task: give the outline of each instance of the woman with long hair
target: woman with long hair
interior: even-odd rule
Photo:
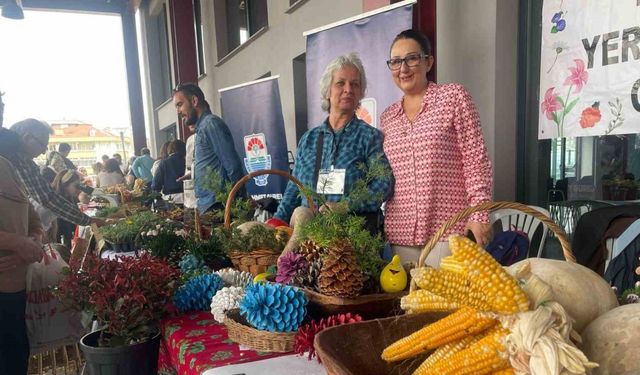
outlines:
[[[52,184],[52,186],[56,193],[63,197],[65,199],[75,204],[78,203],[78,195],[82,192],[80,176],[74,170],[63,170],[57,174]],[[56,239],[59,239],[61,244],[62,243],[67,246],[70,246],[70,241],[73,239],[76,225],[58,217],[57,222],[57,230]]]
[[[98,175],[96,184],[98,188],[122,184],[125,182],[124,175],[121,170],[118,161],[115,159],[108,159],[104,165],[104,169]]]
[[[163,193],[163,199],[172,201],[173,203],[184,204],[183,191],[183,183],[177,180],[185,173],[185,162],[186,146],[184,142],[180,140],[175,140],[167,146],[168,157],[161,161],[153,178],[151,190]]]

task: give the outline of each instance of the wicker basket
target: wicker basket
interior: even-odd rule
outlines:
[[[320,332],[315,339],[315,347],[329,374],[334,375],[346,375],[365,374],[369,375],[384,374],[406,374],[414,371],[426,357],[427,353],[409,360],[388,364],[380,359],[380,354],[384,348],[395,341],[412,333],[426,324],[433,322],[445,316],[444,313],[429,313],[404,315],[385,319],[380,319],[334,327]],[[575,262],[575,258],[572,253],[564,232],[557,224],[543,214],[523,204],[511,202],[490,202],[467,208],[451,218],[442,225],[422,250],[418,264],[423,264],[429,253],[447,230],[460,221],[466,219],[475,212],[505,208],[515,209],[531,215],[542,221],[557,237],[561,244],[565,258],[570,262]],[[416,286],[412,281],[410,290],[415,290]]]
[[[349,312],[361,315],[365,319],[371,319],[382,318],[401,314],[400,303],[400,298],[408,293],[406,292],[373,294],[363,295],[353,298],[343,298],[332,296],[328,296],[318,292],[305,288],[301,288],[305,294],[309,302],[307,309],[310,316],[317,319],[331,315],[349,313]]]
[[[293,351],[296,332],[285,333],[264,331],[253,328],[240,314],[238,309],[234,309],[227,312],[224,322],[227,329],[229,338],[235,342],[257,351],[268,352],[289,352]]]
[[[446,313],[421,313],[366,321],[338,326],[326,329],[317,334],[314,340],[314,346],[328,374],[333,375],[404,375],[411,374],[426,358],[429,353],[425,353],[406,361],[388,363],[381,359],[380,353],[389,345],[401,338],[419,329],[444,317]]]
[[[564,230],[551,219],[544,214],[526,205],[516,202],[500,201],[498,202],[489,202],[466,208],[452,217],[439,228],[423,249],[419,258],[418,264],[423,264],[430,252],[435,246],[443,235],[453,226],[459,222],[468,218],[474,213],[482,211],[488,211],[506,208],[518,210],[524,213],[534,216],[544,224],[555,234],[561,245],[564,257],[567,261],[575,263],[576,259],[572,252]],[[416,289],[415,282],[412,280],[410,288],[411,292]]]
[[[271,249],[261,248],[250,252],[235,251],[228,254],[235,268],[244,271],[252,273],[254,275],[265,272],[271,265],[276,265],[280,253]],[[278,175],[288,179],[297,185],[302,191],[303,187],[299,180],[287,173],[279,170],[260,170],[251,173],[243,177],[235,184],[230,193],[225,205],[224,220],[224,226],[228,231],[231,227],[231,206],[238,191],[244,184],[253,178],[261,175],[270,174]],[[315,211],[313,200],[307,196],[307,201],[310,208]]]

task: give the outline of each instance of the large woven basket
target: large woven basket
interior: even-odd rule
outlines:
[[[227,329],[229,338],[235,342],[257,351],[268,352],[289,352],[293,351],[296,332],[290,332],[286,333],[263,331],[253,328],[240,314],[238,309],[234,309],[227,312],[224,322]]]
[[[276,265],[280,253],[272,249],[260,248],[250,252],[236,251],[230,252],[228,255],[232,262],[234,267],[242,271],[250,272],[254,275],[265,272],[271,265]],[[236,194],[244,184],[253,178],[261,175],[270,174],[278,175],[287,178],[298,186],[302,192],[303,186],[299,181],[288,173],[278,170],[273,170],[261,170],[253,172],[245,176],[238,181],[231,190],[225,206],[224,219],[224,226],[228,231],[231,227],[231,207]],[[310,197],[306,197],[309,206],[312,210],[316,210],[313,201]]]
[[[426,357],[428,352],[409,360],[393,363],[386,363],[380,357],[382,350],[396,340],[415,332],[416,330],[445,316],[445,313],[428,313],[424,314],[411,314],[383,319],[378,319],[330,328],[321,332],[316,336],[314,345],[329,375],[357,375],[408,374],[414,371]],[[534,216],[543,222],[557,237],[561,244],[565,258],[570,262],[575,262],[575,258],[572,253],[564,232],[557,224],[540,212],[520,203],[508,202],[489,202],[465,209],[451,218],[439,228],[423,249],[418,264],[423,264],[429,253],[444,234],[457,223],[468,218],[475,212],[505,208],[515,209]],[[410,290],[415,290],[416,286],[412,281]]]
[[[459,222],[469,218],[473,213],[484,211],[489,211],[506,208],[507,209],[514,209],[533,216],[537,218],[555,234],[561,245],[564,257],[567,261],[575,263],[576,259],[572,252],[564,230],[551,219],[541,212],[521,203],[505,201],[499,201],[497,202],[488,202],[467,208],[461,211],[452,217],[439,228],[422,250],[419,259],[418,264],[423,264],[430,252],[440,240],[444,233]],[[415,282],[411,281],[410,291],[416,290]]]
[[[317,319],[331,315],[338,314],[349,313],[349,312],[361,315],[365,319],[373,319],[386,317],[400,314],[402,311],[400,308],[400,300],[402,296],[406,295],[406,292],[392,293],[386,293],[362,295],[354,298],[345,298],[330,296],[305,288],[301,288],[305,294],[309,302],[307,309],[310,316]]]

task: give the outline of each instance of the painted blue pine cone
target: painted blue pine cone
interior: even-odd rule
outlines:
[[[188,254],[183,256],[182,260],[179,262],[179,266],[182,273],[185,274],[198,273],[202,273],[199,271],[205,271],[210,272],[209,268],[205,265],[204,261],[199,259],[192,254]]]
[[[208,310],[213,296],[223,287],[222,279],[217,274],[206,274],[191,278],[186,284],[179,288],[174,296],[174,305],[181,311],[203,311]]]
[[[301,324],[306,314],[307,299],[302,291],[294,287],[278,284],[262,283],[258,283],[247,287],[244,298],[240,303],[240,312],[247,320],[251,325],[260,330],[264,330],[274,332],[289,332],[296,331]]]

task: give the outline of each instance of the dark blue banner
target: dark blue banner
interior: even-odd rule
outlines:
[[[220,90],[221,97],[222,117],[229,127],[234,139],[235,147],[244,164],[246,174],[263,169],[275,169],[289,172],[285,131],[277,76],[245,84]],[[281,199],[288,181],[284,178],[276,175],[265,175],[254,178],[246,184],[248,193],[255,199],[270,197]]]
[[[330,61],[341,55],[354,52],[358,54],[363,63],[367,80],[367,91],[356,114],[361,119],[373,126],[377,127],[380,114],[390,105],[402,97],[402,93],[396,86],[386,65],[389,55],[390,46],[395,36],[402,31],[412,27],[412,5],[406,5],[395,8],[393,4],[390,9],[364,18],[359,18],[334,27],[328,28],[318,32],[310,31],[307,35],[306,63],[308,111],[308,128],[317,127],[328,116],[321,108],[320,86],[319,82],[323,72]]]

